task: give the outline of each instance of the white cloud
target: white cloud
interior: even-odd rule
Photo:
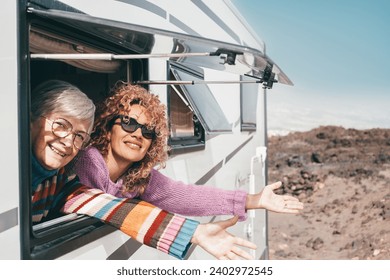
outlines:
[[[268,92],[268,126],[269,134],[284,134],[291,131],[306,131],[322,125],[331,125],[342,126],[346,128],[366,129],[375,128],[390,128],[390,98],[386,97],[381,99],[371,99],[369,94],[365,95],[359,94],[354,95],[350,94],[331,95],[321,94],[317,92],[310,93],[300,92],[295,89],[288,88],[288,89],[281,88],[274,92],[274,89]]]

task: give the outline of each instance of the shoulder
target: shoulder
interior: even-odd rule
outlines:
[[[97,148],[91,146],[83,150],[80,150],[78,155],[77,156],[74,160],[74,169],[77,174],[80,175],[80,173],[92,172],[92,174],[98,170],[104,173],[108,172],[103,156]]]
[[[102,158],[103,160],[103,157],[98,149],[92,146],[88,147],[86,149],[80,150],[78,156],[76,157],[80,159],[87,158]]]
[[[158,181],[163,179],[167,177],[165,176],[157,170],[153,168],[150,172],[150,180],[156,180]]]
[[[76,173],[81,183],[85,185],[103,190],[104,192],[108,192],[110,185],[109,171],[103,157],[97,149],[93,147],[88,147],[87,149],[80,151],[80,155],[75,159],[74,168],[74,173]]]
[[[105,162],[103,156],[97,148],[91,146],[83,150],[80,150],[75,160],[76,165],[104,165],[105,167]]]

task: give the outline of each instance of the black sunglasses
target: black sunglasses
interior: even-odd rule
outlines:
[[[123,130],[127,132],[131,133],[135,132],[138,128],[141,128],[141,130],[143,137],[149,139],[153,139],[156,135],[154,129],[148,129],[147,126],[138,123],[137,120],[128,116],[122,115],[118,115],[113,119],[113,123],[115,120],[119,118],[121,120],[120,124]]]

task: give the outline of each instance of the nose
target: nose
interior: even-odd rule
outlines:
[[[67,136],[60,138],[60,140],[64,145],[68,147],[72,147],[73,145],[74,139],[74,135],[73,133],[69,133]]]
[[[142,131],[140,127],[138,127],[131,135],[135,137],[140,138],[142,137]]]

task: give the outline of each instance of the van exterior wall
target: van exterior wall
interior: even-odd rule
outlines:
[[[90,0],[61,0],[61,2],[93,16],[141,25],[176,32],[188,34],[239,45],[245,45],[258,50],[264,53],[265,46],[263,42],[252,30],[246,22],[244,18],[237,16],[234,5],[228,0],[196,1],[184,0],[180,1],[162,0],[137,1],[130,4],[129,1],[119,1],[95,0],[94,5],[90,5]],[[197,19],[195,25],[193,18]]]
[[[1,83],[2,89],[0,93],[0,102],[1,106],[0,115],[0,127],[1,135],[0,139],[1,155],[0,176],[1,180],[0,195],[0,259],[19,259],[20,257],[18,214],[19,212],[19,197],[18,138],[18,99],[17,58],[17,1],[11,0],[4,0],[0,12],[0,26],[2,26],[2,44],[0,44],[0,63]]]
[[[233,127],[233,133],[214,136],[208,136],[205,150],[172,157],[163,172],[173,178],[190,183],[197,183],[213,168],[222,161],[223,167],[204,183],[220,188],[233,190],[238,188],[249,189],[250,158],[255,155],[257,146],[265,146],[265,124],[264,113],[265,105],[259,88],[257,133],[241,132],[239,123]],[[209,1],[213,11],[218,12],[218,16],[233,30],[239,30],[240,37],[231,36],[220,26],[215,26],[215,20],[212,25],[215,29],[203,24],[194,26],[192,19],[195,8],[199,16],[197,22],[211,22],[207,14],[202,14],[198,7],[193,7],[195,1],[173,1],[169,0],[149,1],[143,3],[152,3],[166,12],[164,17],[141,8],[125,3],[127,1],[107,1],[95,0],[94,5],[90,5],[90,1],[80,0],[63,0],[62,2],[93,16],[116,20],[184,33],[191,33],[188,29],[181,29],[180,25],[175,25],[171,19],[176,18],[192,29],[192,35],[195,35],[241,45],[250,42],[250,47],[263,50],[264,45],[255,38],[244,27],[240,21],[229,16],[225,17],[223,11],[230,15],[229,8],[224,1]],[[61,257],[61,259],[103,259],[108,257],[130,239],[119,231],[114,232]],[[167,79],[166,66],[166,59],[152,59],[149,64],[150,72],[149,80],[163,80]],[[149,247],[143,246],[132,255],[130,259],[174,259]],[[237,224],[232,231],[237,236],[246,237],[248,224],[254,225],[250,217],[247,222]],[[240,118],[239,107],[229,110],[227,106],[222,106],[227,118],[234,123]],[[150,86],[151,91],[159,95],[163,102],[167,103],[166,86]],[[265,214],[260,211],[256,215],[256,224],[261,225],[256,231],[264,235],[265,229]],[[202,250],[195,250],[190,259],[214,259]],[[229,92],[233,100],[239,101],[239,85],[230,85]],[[16,95],[10,101],[15,103],[13,111],[15,118],[15,131],[11,135],[17,135],[17,121]],[[219,87],[215,85],[214,89],[217,99],[226,93]],[[265,245],[261,244],[256,252],[256,258],[263,253]],[[16,208],[18,203],[17,185],[15,185],[14,197]],[[233,158],[227,160],[228,156],[245,144]],[[195,218],[203,222],[208,222],[213,217]],[[16,93],[16,78],[8,85],[15,87],[14,92]],[[15,146],[10,155],[17,155],[17,147]],[[17,146],[17,140],[16,136],[14,140],[8,140],[6,144],[11,141]],[[17,156],[15,166],[12,170],[17,171]],[[209,79],[213,75],[206,71]],[[1,232],[0,233],[0,245],[2,245]],[[228,74],[227,79],[234,79]],[[258,184],[259,191],[263,185]],[[9,244],[20,244],[17,241]],[[106,6],[106,9],[101,9],[102,5]],[[220,75],[217,80],[223,80]],[[13,177],[18,178],[17,172]],[[240,106],[238,101],[235,106]],[[3,127],[2,119],[0,123]]]

